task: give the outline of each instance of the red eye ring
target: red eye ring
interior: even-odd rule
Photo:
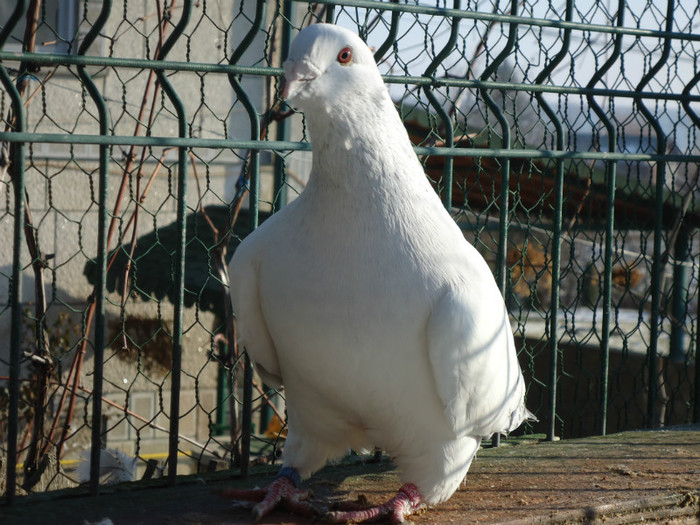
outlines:
[[[346,46],[339,53],[337,57],[338,62],[343,65],[347,64],[351,62],[353,57],[351,48]]]

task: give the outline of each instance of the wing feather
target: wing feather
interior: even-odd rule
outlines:
[[[464,286],[457,285],[446,289],[433,308],[428,325],[428,338],[429,356],[439,395],[444,404],[445,412],[454,432],[459,436],[468,435],[486,438],[497,432],[505,433],[515,429],[528,416],[524,404],[524,383],[516,355],[515,347],[506,309],[494,283],[488,283],[483,289],[467,291]]]
[[[282,384],[282,378],[276,349],[265,321],[261,306],[259,279],[260,262],[256,254],[257,239],[249,238],[249,242],[243,243],[239,246],[230,263],[231,296],[236,322],[238,344],[245,347],[265,383],[276,388]]]

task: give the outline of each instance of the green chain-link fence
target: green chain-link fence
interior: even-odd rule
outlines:
[[[89,477],[92,492],[98,492],[100,450],[119,449],[130,476],[153,476],[163,469],[173,483],[177,474],[224,466],[246,470],[251,452],[261,460],[275,460],[284,439],[284,396],[260,384],[233,343],[233,315],[228,304],[226,263],[241,236],[303,189],[311,158],[302,118],[283,104],[277,92],[281,61],[297,28],[328,20],[356,30],[370,45],[431,180],[467,236],[490,263],[506,298],[528,385],[528,405],[541,421],[525,431],[565,437],[700,421],[699,378],[695,364],[698,335],[698,171],[700,7],[689,0],[663,2],[506,0],[437,2],[349,0],[341,4],[232,0],[103,0],[0,0],[0,146],[0,457],[3,461],[2,490],[10,502],[16,494],[69,486]],[[74,468],[86,456],[94,459],[88,477]]]

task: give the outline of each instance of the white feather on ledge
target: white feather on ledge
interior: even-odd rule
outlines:
[[[110,485],[134,480],[135,474],[135,469],[137,458],[133,457],[118,449],[102,449],[100,452],[100,479],[102,484]],[[77,469],[77,475],[80,483],[84,483],[90,480],[90,469],[91,465],[90,450],[83,451],[82,458]]]

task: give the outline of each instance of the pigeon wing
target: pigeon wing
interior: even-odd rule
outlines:
[[[469,435],[487,438],[497,432],[505,433],[515,429],[526,416],[527,412],[524,407],[524,384],[517,360],[513,339],[505,306],[492,278],[473,281],[470,286],[463,283],[445,289],[433,308],[428,325],[428,352],[439,395],[444,404],[445,413],[453,430],[458,436]]]
[[[239,345],[245,347],[255,364],[257,370],[266,384],[275,388],[279,387],[283,383],[276,349],[266,323],[261,304],[260,289],[260,262],[257,256],[257,247],[266,240],[261,241],[259,236],[249,237],[247,242],[241,244],[237,249],[229,267],[231,282],[231,298],[236,318],[237,340]]]

